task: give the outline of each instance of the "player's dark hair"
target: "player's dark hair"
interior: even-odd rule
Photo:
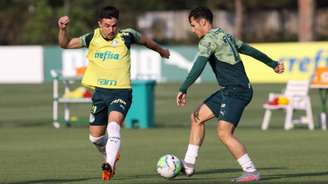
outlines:
[[[213,22],[213,14],[209,8],[205,7],[198,7],[190,11],[189,15],[188,17],[190,23],[191,21],[192,16],[195,19],[203,18],[207,20],[208,22],[212,24]]]
[[[108,19],[114,18],[119,19],[119,10],[116,8],[112,6],[107,6],[103,8],[102,8],[99,15],[99,20],[100,20],[104,18],[110,18]]]

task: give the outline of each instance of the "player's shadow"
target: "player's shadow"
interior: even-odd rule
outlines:
[[[215,169],[203,170],[197,171],[197,175],[200,174],[200,175],[203,174],[210,174],[225,173],[229,173],[242,172],[241,169],[237,168],[226,168],[222,169]],[[285,167],[270,167],[266,168],[258,168],[258,170],[284,170],[288,168]]]
[[[267,175],[263,175],[261,180],[269,180],[267,181],[272,180],[288,178],[305,177],[309,177],[314,176],[312,177],[322,176],[326,176],[328,175],[328,171],[323,171],[325,172],[316,172],[308,173],[310,172],[306,173],[298,173],[282,174]]]
[[[69,179],[49,179],[39,180],[23,181],[17,182],[5,183],[8,184],[60,184],[70,182],[88,181],[89,180],[100,179],[98,178],[100,177],[91,177],[87,178],[83,178]],[[85,182],[87,183],[89,182]]]
[[[218,174],[219,173],[240,173],[242,172],[241,169],[237,168],[226,168],[222,169],[216,169],[200,170],[196,171],[196,174],[199,175]],[[159,175],[157,174],[146,174],[144,175],[125,176],[122,176],[118,179],[122,180],[126,180],[140,178],[151,178],[156,177]],[[288,168],[284,167],[268,167],[266,168],[257,168],[261,171],[262,170],[284,170]],[[184,175],[181,172],[180,176]],[[184,180],[184,179],[179,178],[179,179]],[[177,179],[176,177],[175,179]],[[194,177],[193,179],[195,179]]]

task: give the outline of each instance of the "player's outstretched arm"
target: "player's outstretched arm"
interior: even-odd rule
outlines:
[[[193,64],[192,68],[188,74],[188,75],[185,80],[180,87],[176,99],[177,106],[183,106],[186,104],[187,100],[187,91],[189,87],[193,84],[200,75],[204,69],[206,65],[207,61],[207,59],[206,57],[198,56],[196,59],[195,63]]]
[[[207,58],[203,56],[198,56],[189,73],[185,80],[182,84],[179,89],[179,92],[183,93],[187,93],[188,88],[193,84],[200,75],[204,69],[207,63]]]
[[[67,28],[68,28],[68,23],[69,25],[70,20],[68,16],[63,16],[58,19],[58,26],[59,30],[58,37],[58,42],[61,48],[81,48],[82,46],[80,38],[70,38]]]
[[[146,46],[146,47],[151,49],[159,53],[161,57],[165,58],[169,58],[170,54],[169,50],[161,47],[161,46],[151,39],[143,35],[141,35],[140,39],[140,43]]]
[[[262,62],[270,67],[276,71],[275,69],[278,65],[278,62],[273,60],[265,54],[257,49],[245,43],[244,42],[238,50],[241,53],[252,57]]]
[[[189,73],[185,80],[180,87],[176,99],[177,106],[183,106],[186,104],[187,100],[187,91],[189,87],[193,84],[198,77],[199,77],[206,65],[207,58],[199,56],[198,56]]]

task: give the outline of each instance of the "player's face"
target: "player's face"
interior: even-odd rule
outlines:
[[[194,19],[194,17],[191,17],[190,19],[190,23],[192,31],[197,37],[202,38],[200,37],[204,36],[205,32],[204,34],[204,26],[203,21],[205,20],[201,19]]]
[[[104,18],[99,21],[98,20],[98,25],[99,25],[102,36],[106,39],[108,39],[110,40],[114,38],[118,30],[118,20],[115,18]]]

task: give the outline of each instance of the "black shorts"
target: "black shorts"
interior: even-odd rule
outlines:
[[[131,105],[132,101],[132,89],[114,89],[96,88],[92,98],[92,104],[89,122],[91,126],[92,125],[107,125],[108,121],[108,114],[112,111],[116,111],[121,112],[124,116],[125,117]]]
[[[244,109],[252,99],[253,91],[251,87],[250,88],[232,87],[227,87],[217,91],[207,98],[204,102],[211,110],[218,119],[219,120],[223,120],[233,124],[236,128],[242,115]]]

